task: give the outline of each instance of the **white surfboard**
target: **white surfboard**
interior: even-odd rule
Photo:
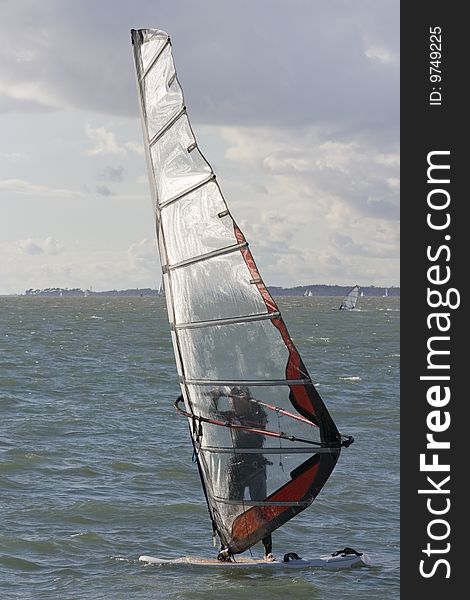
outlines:
[[[354,554],[339,554],[335,556],[329,555],[323,556],[313,559],[302,559],[302,558],[286,561],[277,559],[270,561],[240,557],[235,560],[238,562],[222,562],[212,558],[193,557],[189,556],[173,559],[167,559],[143,555],[139,557],[139,560],[147,564],[160,565],[179,565],[205,567],[234,568],[315,568],[342,569],[363,566],[371,566],[371,562],[368,556],[364,553],[360,555]]]

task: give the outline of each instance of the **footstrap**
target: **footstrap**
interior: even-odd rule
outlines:
[[[364,554],[359,552],[358,552],[352,548],[348,547],[343,548],[345,549],[335,551],[330,555],[333,557],[340,555],[343,557],[345,557],[349,555],[361,556]]]
[[[297,554],[294,552],[288,552],[290,553],[286,553],[283,558],[283,562],[288,562],[294,560],[299,560],[301,559],[298,554]]]

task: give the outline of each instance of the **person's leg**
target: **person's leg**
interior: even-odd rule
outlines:
[[[230,459],[228,467],[229,476],[228,491],[228,499],[233,500],[243,500],[245,487],[246,487],[246,475],[243,460],[238,457],[234,457]]]
[[[272,534],[267,534],[269,535],[262,539],[262,542],[264,546],[264,553],[266,558],[267,558],[271,555],[272,558]]]
[[[267,480],[266,465],[259,466],[259,457],[253,466],[256,474],[249,483],[250,499],[255,500],[262,501],[266,499],[267,493]],[[274,558],[272,554],[272,537],[270,533],[262,539],[264,547],[264,554],[266,559],[273,560]]]
[[[248,484],[250,497],[253,500],[264,501],[267,495],[267,482],[266,480],[267,476],[266,467],[264,464],[260,466],[260,462],[258,458],[257,460],[251,462],[251,472]]]

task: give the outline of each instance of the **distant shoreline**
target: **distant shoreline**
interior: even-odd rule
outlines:
[[[135,288],[120,290],[94,291],[90,290],[83,290],[80,288],[57,288],[31,289],[26,290],[23,294],[17,294],[3,295],[3,297],[13,296],[18,297],[112,297],[120,296],[125,297],[140,297],[157,296],[162,295],[157,289],[145,288]],[[352,286],[331,285],[321,284],[314,284],[310,285],[290,287],[286,288],[278,286],[268,286],[268,289],[273,296],[303,296],[311,292],[311,297],[320,296],[343,296],[348,293]],[[400,287],[387,287],[365,286],[359,288],[365,297],[400,297]]]

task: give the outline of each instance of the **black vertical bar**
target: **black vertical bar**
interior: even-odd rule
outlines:
[[[468,354],[465,348],[470,329],[464,320],[466,297],[464,278],[468,273],[467,216],[468,193],[464,188],[468,150],[465,143],[469,133],[466,94],[468,76],[467,53],[468,27],[461,3],[430,0],[424,3],[401,3],[401,186],[402,228],[401,244],[402,266],[401,299],[401,564],[402,598],[446,599],[466,588],[463,544],[469,530],[467,517],[466,464],[464,447],[468,393],[463,393],[463,383]],[[433,354],[438,349],[449,353]]]

